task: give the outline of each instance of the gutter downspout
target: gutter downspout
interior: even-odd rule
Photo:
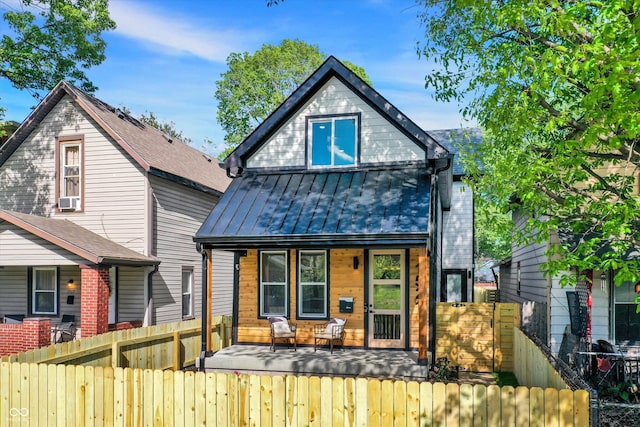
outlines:
[[[153,275],[159,271],[158,264],[155,264],[153,269],[147,274],[147,303],[146,301],[147,312],[145,317],[145,321],[143,322],[144,326],[149,326],[153,324]]]
[[[208,280],[207,261],[207,252],[200,243],[196,243],[196,250],[202,254],[202,280],[201,295],[202,301],[201,306],[202,314],[201,325],[202,323],[201,334],[201,352],[199,358],[199,370],[204,372],[205,368],[205,360],[207,356],[207,321],[209,314],[207,308],[207,292],[206,292]]]
[[[429,343],[428,347],[432,355],[431,360],[431,365],[435,365],[435,353],[436,339],[435,335],[436,325],[436,302],[438,271],[432,271],[429,283]],[[437,187],[438,183],[438,174],[451,168],[453,156],[449,155],[447,158],[447,164],[441,168],[435,168],[432,177],[432,189],[436,189],[433,193],[435,196],[432,205],[432,215],[430,227],[430,236],[432,236],[432,242],[431,255],[440,255],[440,260],[439,271],[442,272],[442,255],[436,250],[438,233],[431,226],[437,224],[437,203],[438,191]],[[436,237],[433,239],[434,233]]]

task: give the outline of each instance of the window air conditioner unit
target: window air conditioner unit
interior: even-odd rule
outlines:
[[[74,197],[60,197],[59,199],[58,208],[61,210],[75,210],[77,209],[78,199]]]

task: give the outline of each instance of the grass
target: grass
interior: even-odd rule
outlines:
[[[513,373],[509,372],[493,372],[492,374],[496,381],[497,385],[501,387],[506,386],[511,386],[516,387],[519,385],[516,377]]]

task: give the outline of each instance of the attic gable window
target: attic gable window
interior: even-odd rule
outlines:
[[[83,141],[81,137],[59,137],[58,142],[59,157],[57,163],[59,177],[58,190],[58,209],[62,211],[81,211],[83,207]]]
[[[309,118],[308,129],[308,163],[311,168],[342,167],[356,166],[357,161],[357,149],[359,126],[359,117],[355,115],[341,116],[329,116]]]

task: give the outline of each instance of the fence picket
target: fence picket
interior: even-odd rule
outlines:
[[[474,393],[472,384],[460,384],[459,389],[459,398],[460,402],[459,406],[460,416],[460,426],[473,426],[473,407],[474,409],[473,401]]]
[[[393,424],[394,399],[392,398],[393,394],[393,381],[389,380],[382,380],[380,390],[380,426],[386,426]]]
[[[206,376],[203,372],[199,372],[195,374],[194,392],[195,406],[195,425],[199,426],[206,425],[207,392],[206,385]],[[231,424],[234,425],[239,425],[237,424]]]
[[[407,398],[406,389],[406,382],[402,381],[394,381],[393,384],[393,425],[396,427],[403,427],[407,425],[406,418],[406,402]]]
[[[382,382],[377,379],[368,380],[367,395],[368,393],[367,400],[367,414],[369,426],[374,427],[381,427],[382,405]]]
[[[530,399],[529,388],[520,386],[516,388],[515,393],[515,419],[516,425],[521,426],[526,426],[530,425],[530,414],[529,410],[530,406]]]
[[[488,427],[487,398],[487,391],[486,386],[479,384],[473,385],[473,427]]]
[[[460,393],[459,389],[459,385],[455,383],[450,383],[445,385],[446,393],[446,419],[447,425],[460,425],[460,405],[458,402]]]
[[[434,426],[439,426],[446,425],[446,385],[443,383],[434,383],[433,386],[433,396],[432,394],[433,408],[432,417]]]
[[[309,378],[308,392],[309,400],[309,426],[321,426],[321,380],[319,376],[313,376]]]

